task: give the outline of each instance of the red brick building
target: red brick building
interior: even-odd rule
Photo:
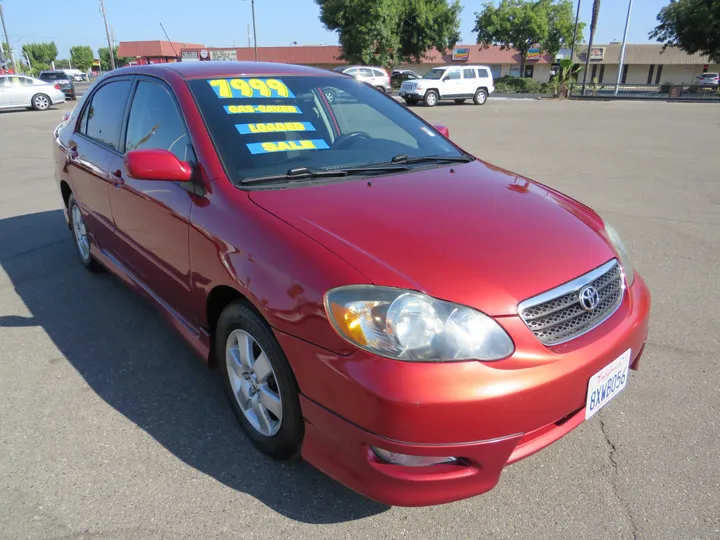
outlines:
[[[118,51],[118,56],[133,59],[130,63],[132,65],[138,65],[173,62],[181,61],[181,50],[184,48],[202,48],[204,45],[183,42],[157,41],[143,41],[121,42]]]

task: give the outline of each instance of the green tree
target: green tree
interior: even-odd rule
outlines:
[[[476,14],[476,23],[473,31],[478,33],[477,42],[485,46],[497,45],[504,49],[516,49],[521,57],[520,70],[523,74],[530,47],[538,47],[543,52],[548,53],[554,57],[561,48],[570,44],[573,34],[574,20],[571,0],[501,0],[497,6],[489,2],[484,4],[482,10]],[[577,41],[581,42],[583,25],[578,25]]]
[[[720,62],[720,0],[671,0],[670,4],[661,9],[657,17],[660,24],[650,32],[649,37],[655,39],[668,46],[676,46],[690,54],[700,53],[710,56],[715,62]]]
[[[98,49],[102,71],[110,71],[111,69],[109,51],[108,47]],[[132,59],[130,58],[118,57],[118,48],[117,46],[112,50],[114,51],[115,63],[116,67],[121,67],[127,65]]]
[[[48,66],[57,58],[58,52],[57,45],[53,42],[48,43],[31,43],[23,45],[22,50],[24,55],[26,55],[30,61],[33,68],[34,68],[36,64],[42,64]]]
[[[70,48],[70,58],[74,67],[84,72],[86,72],[90,70],[93,64],[94,57],[92,47],[79,45]]]
[[[338,33],[344,59],[354,63],[371,64],[390,67],[404,61],[416,62],[421,60],[432,47],[444,52],[459,40],[459,17],[462,9],[459,0],[315,0],[321,10],[320,20],[326,28]]]
[[[69,59],[59,59],[55,61],[55,68],[58,69],[67,69],[71,67],[71,64]]]

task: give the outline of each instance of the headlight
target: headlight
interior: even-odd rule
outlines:
[[[631,286],[634,281],[634,269],[626,249],[617,231],[613,227],[606,223],[605,226],[605,230],[616,251],[625,275],[628,286]]]
[[[490,317],[471,308],[439,300],[418,292],[385,287],[360,285],[337,288],[326,293],[324,302],[327,315],[332,325],[340,335],[355,346],[379,355],[399,360],[418,361],[457,361],[473,359],[491,361],[508,357],[514,350],[514,344],[502,327]]]

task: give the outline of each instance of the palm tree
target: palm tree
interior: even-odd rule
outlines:
[[[586,54],[585,68],[584,73],[582,89],[582,95],[585,95],[585,90],[590,56],[590,52],[592,48],[594,36],[596,29],[600,6],[600,0],[594,0],[593,4],[591,24],[589,41],[588,48]]]

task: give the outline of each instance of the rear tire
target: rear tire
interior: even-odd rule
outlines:
[[[79,257],[84,267],[90,272],[95,273],[102,270],[101,266],[92,256],[90,252],[90,234],[88,233],[82,213],[75,197],[71,194],[68,200],[68,213],[70,217],[71,229]]]
[[[245,434],[260,451],[277,460],[289,460],[299,455],[304,434],[304,423],[299,401],[299,390],[295,377],[283,351],[266,322],[252,309],[242,302],[234,302],[226,307],[220,316],[215,333],[215,350],[221,372],[226,393],[232,409]]]
[[[484,89],[478,89],[475,94],[473,98],[473,103],[476,105],[483,105],[486,103],[488,95],[486,90]]]
[[[454,102],[459,105],[464,104],[466,100],[467,99],[455,99]]]
[[[383,86],[379,86],[377,87],[376,87],[380,92],[386,94],[387,92],[387,91]]]
[[[52,104],[50,99],[47,95],[43,94],[35,94],[31,100],[31,104],[33,109],[41,111],[49,109]]]
[[[432,107],[436,106],[438,101],[439,97],[437,92],[433,90],[429,90],[425,95],[424,100],[425,106]]]

